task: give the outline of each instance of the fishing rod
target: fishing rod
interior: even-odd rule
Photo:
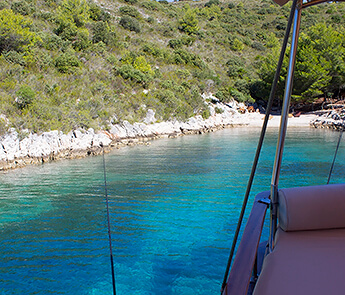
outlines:
[[[103,143],[100,143],[100,147],[102,148],[103,162],[104,179],[105,195],[106,202],[107,218],[108,237],[109,241],[110,257],[111,268],[112,278],[113,295],[116,295],[115,273],[114,268],[114,263],[112,247],[111,228],[110,222],[109,203],[107,189],[106,173],[105,158],[104,151],[104,147]]]

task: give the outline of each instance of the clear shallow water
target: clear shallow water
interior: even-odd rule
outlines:
[[[126,147],[106,155],[106,161],[117,287],[117,294],[219,294],[234,229],[237,221],[259,134],[259,129],[234,128],[204,135],[154,141],[148,146]],[[65,161],[15,170],[0,174],[0,294],[112,294],[107,234],[102,157],[93,157],[84,159]],[[326,130],[302,129],[290,129],[288,135],[280,181],[281,187],[326,183],[339,133]],[[260,191],[269,189],[277,135],[271,129],[266,139],[251,197]],[[334,172],[333,182],[345,182],[345,146],[343,138]]]

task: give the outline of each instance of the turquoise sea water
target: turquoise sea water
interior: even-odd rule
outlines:
[[[113,240],[117,294],[182,294],[219,294],[234,229],[237,221],[259,134],[259,129],[234,128],[203,135],[197,135],[153,141],[150,146],[126,147],[106,155],[106,165]],[[112,294],[107,234],[102,157],[91,157],[87,159],[63,161],[20,169],[0,174],[0,294]],[[304,129],[290,129],[288,135],[279,187],[300,186],[311,184],[325,184],[339,133],[326,130]],[[253,189],[251,200],[258,191],[269,190],[276,141],[276,128],[268,132]],[[345,182],[345,143],[343,138],[331,182]]]

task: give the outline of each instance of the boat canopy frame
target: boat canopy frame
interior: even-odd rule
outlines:
[[[274,235],[276,231],[277,225],[277,216],[278,194],[278,186],[281,167],[284,146],[286,135],[289,111],[290,107],[294,72],[300,27],[301,20],[302,0],[296,0],[296,5],[294,10],[292,39],[286,80],[281,118],[277,145],[274,164],[272,176],[271,187],[271,198],[270,223],[269,251],[272,251],[274,246]]]
[[[237,282],[234,290],[234,287],[232,275],[236,272],[231,267],[231,265],[244,215],[258,162],[266,130],[268,121],[276,91],[284,57],[288,41],[290,37],[292,23],[293,28],[287,76],[286,80],[278,139],[274,164],[273,168],[270,193],[263,199],[255,199],[253,208],[259,206],[255,203],[260,203],[270,206],[270,235],[268,243],[268,251],[271,252],[274,247],[274,236],[277,229],[277,222],[278,188],[283,152],[284,144],[286,136],[288,118],[290,106],[293,83],[294,72],[298,42],[301,19],[301,11],[305,8],[327,2],[345,2],[345,0],[332,1],[322,0],[292,0],[292,5],[278,63],[277,68],[272,85],[267,107],[264,121],[259,141],[257,148],[242,207],[233,241],[221,290],[221,294],[241,294],[246,295],[251,277],[251,273],[239,278],[240,281],[246,281],[245,292],[239,292]],[[272,0],[282,6],[291,0]],[[253,250],[257,253],[259,242],[259,238],[255,243]],[[261,218],[263,218],[267,210],[261,210]],[[250,260],[252,270],[255,262]],[[236,263],[236,258],[234,262],[234,268]],[[269,197],[270,202],[266,201]]]
[[[345,1],[345,0],[332,1],[322,0],[304,0],[306,1],[302,1],[301,6],[302,9],[305,8],[315,5],[316,5],[327,2],[327,3],[336,2],[341,2]],[[281,6],[282,6],[288,3],[291,0],[272,0],[276,3]]]

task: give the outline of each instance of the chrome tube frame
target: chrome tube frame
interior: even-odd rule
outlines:
[[[231,264],[235,251],[236,246],[242,223],[249,196],[254,178],[262,147],[267,128],[268,122],[277,88],[278,81],[279,79],[289,37],[293,21],[295,9],[299,0],[293,0],[293,2],[290,13],[281,50],[276,72],[274,78],[269,98],[265,116],[256,152],[252,167],[251,173],[249,179],[240,215],[235,233],[232,244],[222,285],[221,290],[222,295],[227,282]]]
[[[302,1],[298,0],[298,2],[294,14],[294,20],[290,53],[289,60],[288,70],[287,74],[281,118],[278,141],[277,146],[273,170],[272,176],[271,187],[271,203],[270,226],[269,249],[270,253],[274,247],[274,236],[276,231],[277,225],[277,208],[278,186],[283,153],[284,144],[286,135],[287,126],[291,97],[294,71],[296,56],[299,33],[300,26],[302,5]]]

